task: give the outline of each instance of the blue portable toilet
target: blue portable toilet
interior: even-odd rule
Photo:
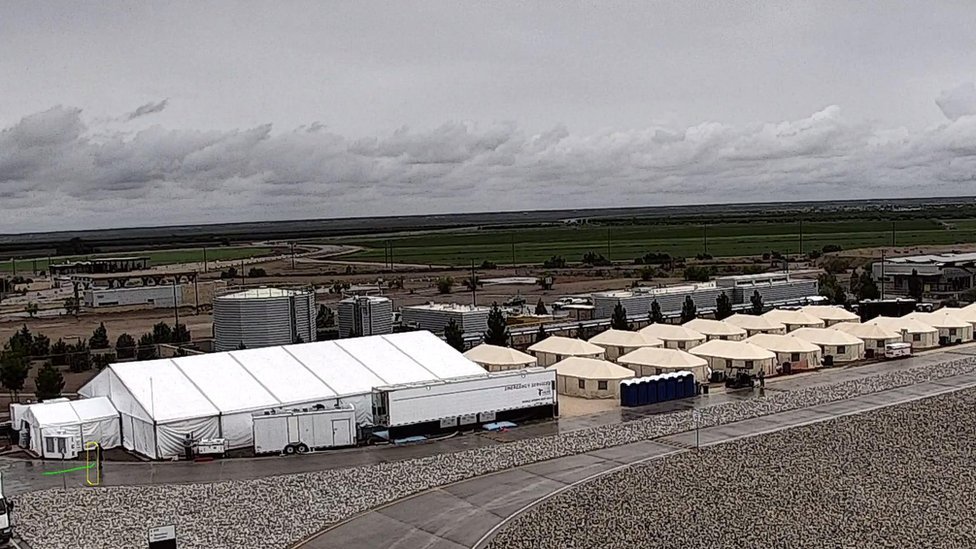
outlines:
[[[693,373],[687,371],[685,378],[685,397],[693,397],[696,393],[695,378]]]
[[[675,398],[678,399],[684,398],[689,395],[686,393],[685,372],[677,372],[674,377],[676,382],[675,393]]]
[[[639,392],[640,388],[638,380],[632,379],[628,381],[628,406],[640,406],[640,399]]]
[[[647,386],[645,378],[639,378],[634,380],[635,406],[644,406],[647,402]]]
[[[619,384],[619,400],[621,406],[630,406],[629,401],[630,394],[629,389],[629,380],[621,380]]]
[[[676,398],[676,394],[677,382],[676,376],[672,375],[668,375],[666,383],[666,396],[667,400],[672,400]]]
[[[667,374],[664,374],[656,376],[657,394],[657,402],[663,402],[668,400],[667,393],[667,382],[666,378]]]

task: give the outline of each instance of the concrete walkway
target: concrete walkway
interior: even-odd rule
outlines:
[[[664,437],[534,464],[480,477],[431,490],[363,514],[329,529],[295,547],[318,549],[342,547],[367,547],[379,549],[408,548],[479,549],[485,547],[496,532],[517,516],[551,496],[604,474],[669,455],[693,451],[696,445],[707,446],[823,421],[976,386],[976,374],[968,374],[791,411]]]

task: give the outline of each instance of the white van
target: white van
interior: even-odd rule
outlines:
[[[912,347],[910,343],[902,342],[895,343],[889,343],[885,345],[885,359],[892,359],[903,358],[912,356]]]

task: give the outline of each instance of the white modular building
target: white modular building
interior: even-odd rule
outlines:
[[[137,362],[111,364],[78,391],[85,397],[108,397],[121,415],[122,444],[125,448],[153,458],[166,458],[182,454],[184,437],[190,435],[194,440],[216,438],[227,439],[228,448],[250,447],[253,443],[252,414],[273,410],[314,408],[318,404],[328,407],[354,405],[358,423],[365,426],[373,423],[371,395],[374,387],[475,376],[488,376],[487,372],[428,331],[403,333]]]
[[[85,451],[86,444],[94,442],[99,444],[104,450],[121,446],[121,438],[118,413],[108,398],[94,398],[72,401],[65,399],[58,399],[19,407],[16,424],[12,426],[19,431],[20,445],[43,458],[56,459],[73,459]]]
[[[213,321],[215,340],[214,351],[228,351],[243,348],[250,349],[303,342],[316,341],[316,311],[313,291],[270,288],[256,288],[219,296],[214,299],[213,310]]]
[[[468,305],[432,303],[421,305],[400,307],[401,319],[403,325],[430,331],[434,333],[442,333],[452,318],[465,334],[480,334],[487,331],[487,325],[490,309],[486,307]]]
[[[377,296],[354,296],[341,300],[338,304],[338,320],[339,338],[389,334],[393,332],[393,305],[391,300],[385,297]]]
[[[85,290],[83,295],[84,305],[89,308],[98,308],[102,307],[150,305],[156,308],[171,308],[174,304],[174,298],[177,305],[184,305],[183,295],[184,290],[181,286],[177,286],[175,291],[173,285],[155,285],[151,286],[124,287],[120,288],[106,288],[96,287]]]

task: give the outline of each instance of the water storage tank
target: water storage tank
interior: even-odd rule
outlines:
[[[222,295],[215,298],[213,310],[214,318],[215,351],[226,351],[238,349],[243,345],[247,349],[314,341],[316,336],[316,312],[313,292],[309,290],[300,290],[269,288],[257,288]]]

